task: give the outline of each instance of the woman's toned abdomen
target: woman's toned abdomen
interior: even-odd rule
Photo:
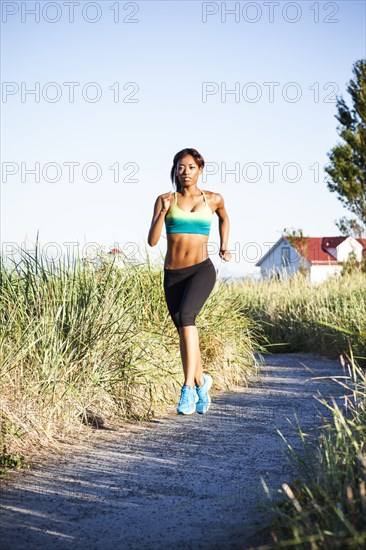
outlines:
[[[168,245],[164,265],[168,269],[178,269],[190,266],[201,262],[208,258],[207,245],[208,237],[204,235],[194,234],[168,234],[167,237]]]

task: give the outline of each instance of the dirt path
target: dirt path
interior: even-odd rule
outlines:
[[[111,432],[86,453],[75,452],[60,463],[20,476],[16,482],[1,492],[0,548],[9,550],[64,549],[80,550],[119,549],[243,549],[265,541],[265,535],[259,531],[269,521],[269,512],[263,506],[266,500],[260,481],[260,475],[275,492],[284,481],[291,481],[291,466],[286,457],[284,444],[275,429],[280,429],[294,446],[300,448],[299,439],[287,418],[293,421],[295,412],[303,428],[308,429],[319,423],[319,411],[325,414],[325,408],[312,397],[320,391],[326,397],[340,393],[340,387],[330,381],[312,381],[311,376],[342,375],[341,363],[306,354],[267,355],[261,383],[239,392],[214,396],[212,406],[207,415],[178,416],[173,413],[148,425],[144,422],[144,429],[123,436]]]

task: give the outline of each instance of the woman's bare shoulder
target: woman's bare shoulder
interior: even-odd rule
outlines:
[[[221,194],[207,190],[203,190],[208,200],[212,202],[214,204],[218,206],[223,202],[223,198]]]
[[[170,194],[174,193],[173,191],[169,191],[165,193],[162,193],[162,194],[157,197],[159,198],[166,198],[170,196]]]

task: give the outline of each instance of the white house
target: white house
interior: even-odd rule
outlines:
[[[339,273],[342,269],[343,262],[347,261],[352,250],[360,263],[366,252],[366,239],[355,238],[346,236],[336,237],[288,237],[283,235],[263,257],[255,265],[261,268],[261,275],[264,279],[273,277],[284,278],[292,276],[295,272],[302,270],[307,274],[311,282],[321,282],[330,276]]]

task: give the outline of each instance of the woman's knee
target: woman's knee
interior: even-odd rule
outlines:
[[[184,312],[179,311],[172,314],[171,313],[171,317],[176,328],[179,334],[180,332],[180,328],[188,326],[195,326],[195,322],[196,316],[194,313],[190,312],[189,311],[186,315]]]
[[[178,327],[186,327],[193,326],[196,324],[196,320],[197,314],[195,311],[187,310],[183,309],[179,311],[178,320]]]

